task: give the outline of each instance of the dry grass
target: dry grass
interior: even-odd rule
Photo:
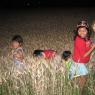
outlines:
[[[95,15],[93,10],[95,9],[89,9],[89,13],[87,9],[70,9],[72,10],[66,9],[61,9],[53,10],[55,9],[47,10],[23,10],[13,11],[15,10],[7,11],[2,11],[2,15],[0,17],[0,95],[79,95],[79,89],[76,84],[74,88],[73,88],[67,78],[65,78],[64,73],[64,65],[61,65],[60,58],[59,56],[56,59],[49,61],[43,59],[41,60],[37,60],[32,57],[33,50],[36,49],[49,49],[49,48],[57,50],[59,55],[63,52],[63,50],[69,50],[73,51],[73,35],[72,31],[73,31],[76,24],[76,23],[82,19],[87,19],[90,24],[93,22]],[[25,57],[25,62],[26,70],[22,71],[21,72],[17,70],[12,61],[9,55],[10,51],[9,44],[11,37],[16,34],[20,34],[23,38],[24,39]],[[87,85],[86,84],[85,95],[95,95],[95,91],[94,87],[95,79],[94,75],[95,71],[93,72],[90,68],[90,73]],[[95,62],[94,57],[93,58],[90,63]],[[93,34],[93,38],[95,38],[94,36]]]

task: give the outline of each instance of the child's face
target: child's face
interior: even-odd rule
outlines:
[[[16,42],[18,41],[13,41],[12,44],[12,48],[16,49],[16,48],[20,47],[20,43]]]
[[[87,36],[88,31],[87,30],[85,27],[81,27],[83,28],[79,28],[78,33],[78,35],[82,38],[86,38]]]

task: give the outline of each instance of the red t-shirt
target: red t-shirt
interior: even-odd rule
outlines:
[[[90,59],[90,55],[86,57],[83,56],[91,49],[91,40],[89,40],[87,41],[78,36],[77,36],[74,43],[74,50],[73,59],[75,62],[84,63],[84,64],[88,63]]]
[[[52,58],[56,55],[56,51],[52,50],[44,50],[44,54],[45,58]]]

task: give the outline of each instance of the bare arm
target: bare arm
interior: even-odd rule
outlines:
[[[18,59],[23,60],[24,58],[23,52],[21,51],[19,51],[15,53],[15,57]]]
[[[86,57],[92,53],[95,48],[95,45],[93,45],[89,51],[83,56]]]

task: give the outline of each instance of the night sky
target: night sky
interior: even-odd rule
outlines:
[[[80,6],[86,7],[87,6],[94,7],[95,5],[94,0],[2,0],[0,3],[0,7],[5,8],[10,8],[17,7],[15,8],[20,7],[18,8],[23,7],[21,8],[28,7],[44,7],[42,6],[47,7],[63,7],[67,6],[68,7],[74,6],[78,7],[76,6],[82,7]]]

